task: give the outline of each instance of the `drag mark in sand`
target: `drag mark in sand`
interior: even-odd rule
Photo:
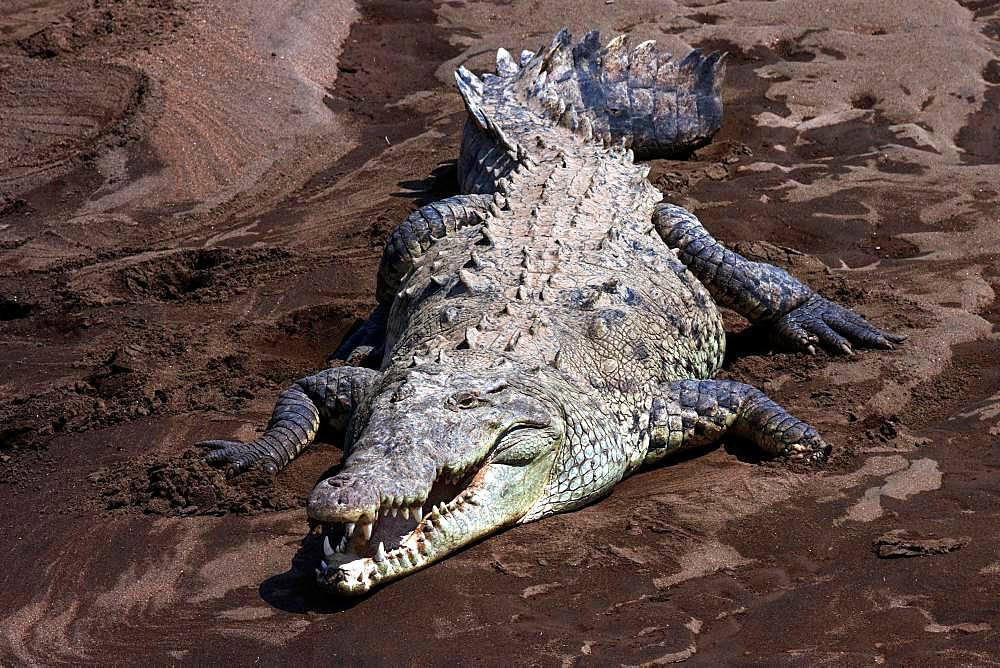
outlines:
[[[898,471],[888,476],[883,485],[868,488],[860,499],[841,517],[833,521],[838,526],[847,521],[870,522],[882,516],[884,512],[880,500],[883,496],[903,500],[913,495],[941,488],[942,475],[935,460],[923,458],[911,462],[905,470]]]

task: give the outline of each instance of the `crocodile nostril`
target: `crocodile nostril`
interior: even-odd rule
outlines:
[[[339,522],[353,522],[365,516],[373,516],[378,507],[378,499],[376,494],[368,489],[351,484],[353,480],[331,478],[320,482],[314,489],[307,500],[307,514],[310,519],[326,523]]]

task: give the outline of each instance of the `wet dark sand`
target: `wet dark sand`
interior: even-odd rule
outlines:
[[[465,3],[347,3],[16,0],[0,8],[0,551],[0,663],[275,661],[442,664],[632,664],[686,661],[695,665],[987,665],[1000,661],[1000,310],[995,293],[1000,281],[1000,15],[994,3],[933,0],[918,15],[875,3],[635,2]],[[837,450],[825,471],[801,471],[757,460],[739,442],[633,477],[595,506],[506,532],[360,601],[340,602],[319,596],[308,583],[316,547],[305,535],[304,494],[340,457],[335,442],[321,442],[273,481],[256,475],[232,484],[200,463],[189,444],[206,437],[251,437],[288,381],[317,369],[373,301],[374,273],[385,235],[415,206],[455,192],[453,159],[464,114],[449,72],[463,60],[485,69],[497,46],[535,49],[561,25],[656,39],[679,55],[690,45],[729,51],[725,125],[716,140],[687,162],[655,162],[651,176],[670,198],[694,209],[714,233],[746,254],[784,265],[815,287],[911,340],[898,349],[845,359],[770,352],[734,315],[725,377],[753,383],[820,428]],[[911,558],[879,559],[873,544],[892,529],[918,540],[956,539],[954,551]]]

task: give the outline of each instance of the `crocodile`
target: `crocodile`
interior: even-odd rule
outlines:
[[[806,352],[853,353],[854,346],[891,348],[906,338],[880,330],[852,311],[824,298],[780,268],[746,259],[715,240],[693,213],[668,202],[647,179],[649,168],[641,159],[684,156],[708,142],[721,125],[724,55],[694,50],[678,61],[649,41],[630,47],[626,35],[603,44],[595,31],[575,43],[565,28],[538,52],[497,50],[495,73],[455,72],[467,113],[456,169],[461,194],[421,207],[406,218],[385,242],[372,316],[337,349],[340,364],[298,381],[281,394],[265,432],[253,441],[207,440],[207,459],[235,476],[253,466],[277,473],[312,443],[321,427],[343,435],[345,456],[337,473],[317,483],[306,504],[312,532],[324,535],[315,578],[323,590],[354,596],[408,575],[502,529],[594,503],[634,471],[726,437],[743,438],[769,456],[823,462],[831,448],[814,429],[748,384],[711,378],[721,369],[726,339],[719,307],[731,308],[768,333],[775,343]]]

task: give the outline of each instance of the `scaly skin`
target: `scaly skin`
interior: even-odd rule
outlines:
[[[281,398],[266,432],[253,443],[212,442],[211,461],[229,465],[234,474],[254,464],[276,471],[308,445],[322,421],[346,427],[344,466],[316,487],[308,500],[308,517],[326,534],[317,577],[321,586],[342,594],[359,594],[419,569],[508,526],[580,507],[606,495],[620,479],[683,448],[711,443],[728,434],[744,437],[771,455],[822,462],[830,449],[815,430],[748,385],[710,379],[722,365],[725,337],[717,302],[769,327],[782,344],[810,349],[817,343],[848,353],[851,343],[886,347],[902,338],[881,332],[850,311],[827,301],[780,269],[748,260],[720,246],[690,212],[664,203],[627,145],[647,156],[681,155],[706,142],[721,124],[720,57],[694,52],[677,65],[647,42],[629,51],[620,37],[602,48],[593,32],[574,47],[564,31],[540,54],[524,52],[518,64],[505,50],[498,51],[497,74],[479,78],[462,68],[456,78],[469,112],[459,160],[459,181],[465,193],[415,211],[388,239],[379,275],[378,305],[370,320],[337,354],[379,369],[337,367],[300,381]]]

